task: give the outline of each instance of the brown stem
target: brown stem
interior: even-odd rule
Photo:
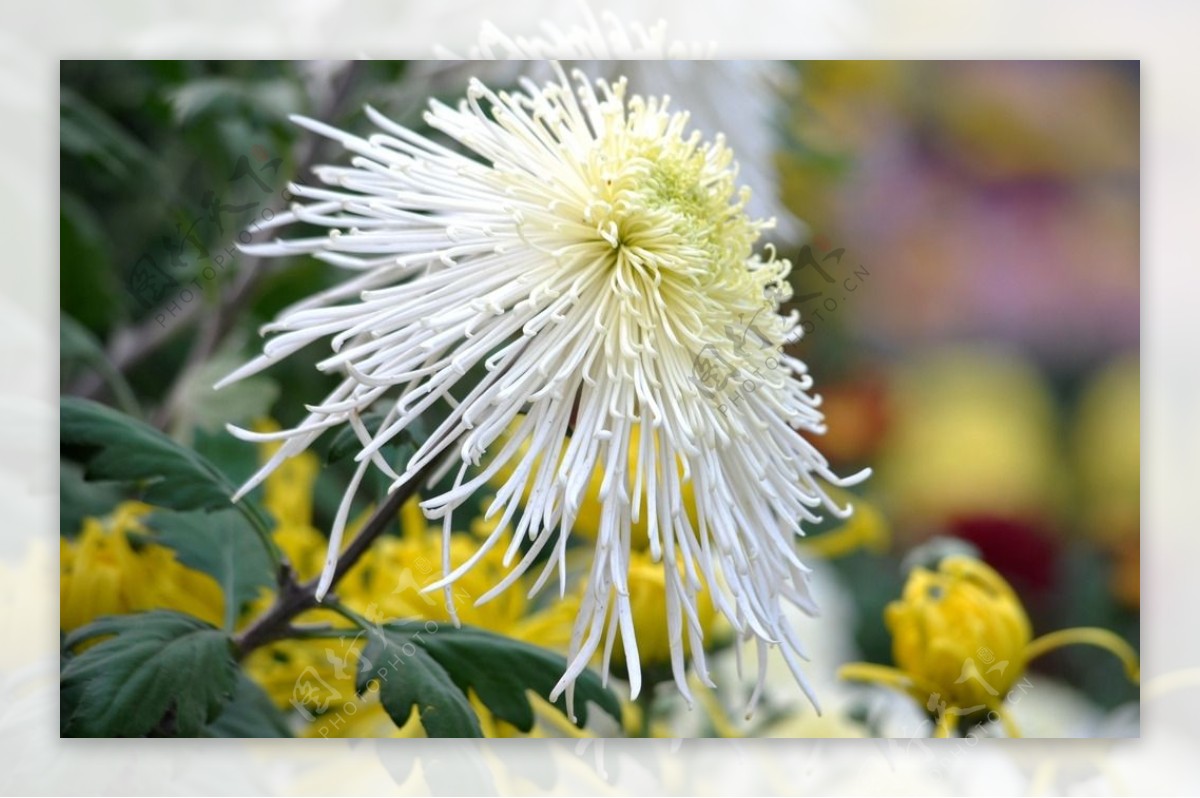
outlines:
[[[267,643],[286,637],[292,620],[302,612],[320,606],[315,596],[320,577],[302,584],[296,581],[294,571],[285,563],[279,575],[279,592],[273,606],[235,638],[236,655],[240,660],[255,649]],[[417,491],[418,487],[435,469],[440,458],[435,458],[401,487],[393,491],[384,502],[371,516],[358,534],[342,552],[335,567],[331,588],[356,564],[380,535],[394,522],[401,508]]]

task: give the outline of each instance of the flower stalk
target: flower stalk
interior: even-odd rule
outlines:
[[[290,622],[300,614],[321,604],[318,594],[322,581],[320,576],[300,584],[287,561],[281,564],[279,572],[279,590],[274,604],[261,616],[236,637],[234,642],[238,658],[242,659],[255,649],[265,644],[288,636],[292,629]],[[395,521],[402,506],[417,493],[419,487],[435,469],[437,463],[431,463],[405,485],[391,491],[386,499],[372,514],[355,537],[337,557],[330,584],[334,585],[356,564],[372,545]],[[330,602],[334,608],[346,609],[339,603]]]

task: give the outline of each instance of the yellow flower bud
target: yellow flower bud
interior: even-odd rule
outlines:
[[[962,555],[944,558],[935,572],[919,567],[911,572],[900,600],[890,603],[883,618],[893,638],[893,657],[898,668],[935,692],[927,697],[931,712],[943,705],[964,712],[997,705],[1023,670],[1024,651],[1031,638],[1031,624],[1017,595],[997,572],[980,561]]]
[[[1021,736],[1003,703],[1030,661],[1064,645],[1085,644],[1105,649],[1120,659],[1130,680],[1136,683],[1141,676],[1137,653],[1123,638],[1103,628],[1081,627],[1056,631],[1031,640],[1031,624],[1020,600],[1006,581],[989,566],[968,556],[955,555],[942,558],[935,572],[921,567],[911,571],[900,599],[887,605],[883,619],[893,638],[894,668],[871,663],[847,663],[839,668],[839,678],[882,685],[906,693],[923,706],[934,718],[937,737],[950,737],[961,721],[983,713],[988,720],[998,720],[1009,737]]]

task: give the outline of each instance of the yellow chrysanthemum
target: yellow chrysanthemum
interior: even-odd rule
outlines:
[[[130,534],[149,534],[141,520],[155,508],[139,502],[124,502],[107,519],[86,518],[77,540],[60,539],[60,623],[63,631],[71,631],[105,615],[125,614],[154,609],[172,609],[189,614],[216,625],[222,623],[224,601],[219,585],[210,577],[179,564],[172,550],[156,544],[130,541]]]
[[[304,733],[310,736],[425,736],[416,716],[398,729],[372,693],[356,698],[354,676],[366,636],[349,634],[344,639],[280,640],[253,651],[245,662],[246,671],[282,709],[293,708],[314,718]],[[449,623],[450,615],[443,591],[420,592],[442,576],[442,531],[429,526],[415,499],[401,508],[402,535],[380,538],[338,584],[337,597],[343,605],[375,623],[407,618]],[[579,597],[573,594],[543,610],[532,605],[524,590],[513,590],[476,608],[473,602],[505,574],[502,548],[481,559],[456,586],[452,597],[460,621],[548,648],[562,648],[568,641]],[[320,573],[328,541],[311,523],[314,486],[319,469],[318,457],[310,452],[287,461],[266,480],[263,505],[279,521],[273,537],[300,577],[307,580]],[[476,521],[474,533],[457,533],[451,537],[450,566],[458,567],[477,551],[479,534],[489,534],[493,525]],[[294,623],[300,627],[324,626],[353,631],[353,625],[339,614],[324,608],[303,612]],[[482,706],[477,706],[485,733],[492,737],[514,734],[515,729],[491,717]],[[275,598],[267,591],[246,613],[249,619],[265,611]],[[366,512],[348,526],[352,536],[366,519]],[[269,458],[278,445],[263,445],[263,458]],[[260,422],[256,427],[265,432],[275,427],[273,422]]]
[[[1106,629],[1076,628],[1051,633],[1031,640],[1031,625],[1018,596],[997,572],[979,560],[958,554],[943,559],[935,572],[919,567],[911,572],[900,600],[889,603],[883,618],[893,637],[894,668],[866,663],[851,663],[840,668],[840,678],[877,683],[906,692],[935,716],[937,736],[949,736],[960,720],[981,714],[1001,720],[1010,736],[1019,736],[1002,703],[1031,660],[1057,647],[1081,642],[1105,648],[1123,660],[1128,677],[1135,681],[1140,677],[1136,654],[1124,640]]]
[[[1016,666],[1032,636],[1031,624],[1019,599],[999,574],[981,562],[963,557],[946,558],[937,572],[915,567],[906,582],[901,599],[886,606],[884,619],[893,639],[893,658],[898,668],[944,690],[943,699],[958,708],[989,704],[996,695],[1006,693],[1019,674]]]

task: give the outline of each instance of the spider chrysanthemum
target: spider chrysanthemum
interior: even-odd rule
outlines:
[[[351,274],[343,284],[287,310],[270,326],[264,353],[223,382],[257,372],[316,340],[328,339],[332,352],[318,367],[345,378],[296,428],[269,435],[234,429],[245,440],[283,439],[279,452],[241,491],[248,491],[283,460],[304,450],[324,431],[349,423],[362,441],[357,468],[332,530],[323,592],[329,583],[352,498],[368,468],[381,468],[399,487],[434,462],[457,470],[453,488],[422,503],[428,518],[443,518],[447,536],[453,510],[499,475],[503,476],[487,515],[500,519],[475,556],[433,586],[446,589],[494,546],[505,545],[510,575],[477,600],[488,601],[537,563],[536,591],[555,576],[565,589],[567,541],[595,470],[603,474],[600,517],[585,592],[557,696],[599,655],[605,674],[619,634],[634,696],[641,680],[627,581],[633,523],[644,523],[651,557],[664,567],[666,615],[673,674],[686,697],[685,655],[708,684],[697,605],[701,591],[742,635],[757,636],[762,670],[768,646],[778,644],[804,690],[809,691],[797,659],[805,654],[783,611],[787,603],[815,613],[804,566],[794,551],[795,536],[824,512],[847,515],[824,491],[822,482],[844,485],[800,431],[824,431],[804,364],[783,351],[799,334],[797,315],[780,316],[777,303],[788,296],[788,262],[753,250],[767,223],[748,218],[732,155],[720,137],[705,143],[664,100],[628,95],[625,81],[591,83],[577,72],[570,81],[555,65],[556,79],[540,86],[526,79],[514,93],[495,92],[474,80],[458,108],[432,102],[424,121],[452,141],[447,147],[366,110],[379,132],[364,139],[304,118],[296,121],[355,153],[351,165],[316,170],[326,188],[292,186],[306,202],[273,221],[329,227],[328,235],[247,247],[258,255],[311,254]],[[387,463],[380,450],[440,399],[454,408],[402,467]],[[367,408],[387,409],[374,435],[360,420]],[[690,479],[696,507],[685,511],[683,485]]]

